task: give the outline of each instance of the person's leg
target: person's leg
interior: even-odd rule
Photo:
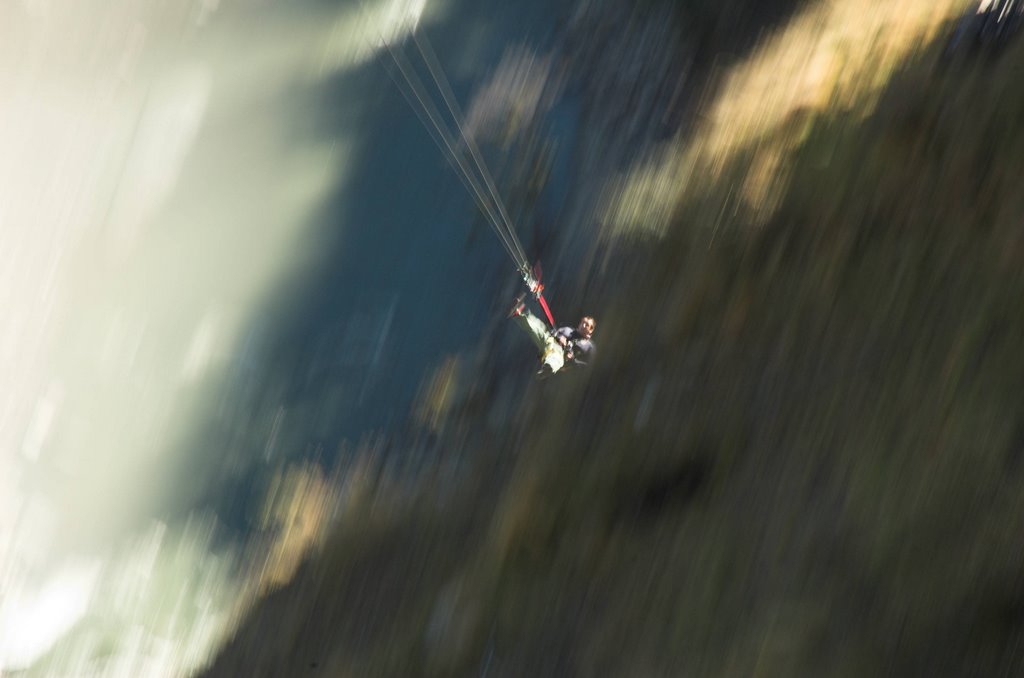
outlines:
[[[538,350],[542,355],[547,349],[549,340],[553,341],[550,336],[548,329],[544,322],[534,315],[528,310],[524,310],[520,314],[513,316],[513,320],[528,334]]]
[[[543,321],[528,310],[524,309],[513,316],[513,320],[528,334],[538,350],[543,369],[547,368],[552,373],[556,372],[564,366],[564,353],[562,348],[555,338],[551,335],[547,326]]]
[[[549,335],[547,339],[545,350],[542,354],[541,359],[543,365],[548,367],[552,373],[556,372],[563,367],[565,358],[563,349],[555,339]]]

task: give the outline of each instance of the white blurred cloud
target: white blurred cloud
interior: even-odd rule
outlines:
[[[188,400],[218,388],[249,324],[269,290],[316,246],[307,227],[330,193],[344,186],[355,141],[296,135],[302,120],[314,114],[302,93],[319,85],[325,69],[349,68],[371,54],[352,46],[374,44],[374,35],[394,33],[394,1],[351,11],[284,1],[23,0],[0,5],[0,307],[0,552],[0,669],[25,666],[45,651],[95,604],[91,591],[127,551],[120,545],[153,518],[146,515],[155,495],[173,495],[169,459],[203,411]],[[169,570],[186,581],[203,567]],[[192,655],[167,661],[196,662]],[[226,576],[218,566],[209,577]]]

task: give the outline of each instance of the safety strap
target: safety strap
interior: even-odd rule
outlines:
[[[551,311],[546,300],[543,296],[544,285],[541,282],[542,271],[539,260],[531,269],[521,268],[521,272],[527,287],[532,294],[536,297],[544,312],[552,329],[557,327]]]
[[[553,330],[556,326],[553,316],[545,299],[542,294],[543,286],[540,286],[536,292],[537,298]]]

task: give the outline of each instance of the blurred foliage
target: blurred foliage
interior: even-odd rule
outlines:
[[[587,294],[601,299],[600,361],[586,378],[533,384],[499,423],[482,413],[493,390],[465,388],[458,403],[440,397],[453,373],[428,388],[445,405],[426,410],[431,429],[445,431],[437,444],[471,451],[455,483],[427,473],[415,498],[392,510],[385,494],[354,508],[320,556],[306,564],[291,584],[267,598],[211,670],[215,675],[282,675],[309,670],[320,675],[666,675],[728,676],[1019,675],[1024,669],[1024,584],[1019,537],[1024,519],[1023,276],[1024,140],[1024,93],[1015,83],[1024,52],[1015,44],[999,61],[979,60],[938,69],[935,46],[920,50],[899,67],[870,115],[832,111],[802,118],[797,142],[789,128],[771,129],[721,168],[706,194],[721,197],[773,134],[787,135],[786,178],[769,217],[757,226],[734,222],[708,243],[718,212],[696,201],[682,203],[661,241],[625,242],[612,250]]]
[[[413,415],[418,424],[433,432],[437,432],[446,418],[455,398],[458,381],[459,364],[457,357],[451,357],[444,361],[427,381],[425,386],[421,391],[417,400],[417,406]]]

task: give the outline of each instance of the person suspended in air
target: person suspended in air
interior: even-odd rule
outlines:
[[[538,317],[528,310],[524,301],[525,294],[516,299],[508,316],[529,335],[538,351],[541,365],[538,375],[545,377],[569,366],[585,365],[592,361],[595,355],[595,348],[592,337],[596,324],[592,316],[583,316],[575,328],[567,326],[551,329]]]
[[[521,295],[509,314],[530,336],[538,350],[541,362],[540,376],[546,376],[572,365],[587,364],[594,356],[594,345],[591,338],[595,325],[593,317],[583,317],[576,328],[557,327],[544,296],[539,262],[532,267],[483,157],[472,136],[465,133],[466,120],[425,34],[414,30],[411,40],[437,92],[422,85],[416,68],[404,54],[402,47],[383,41],[398,71],[395,81],[423,122],[439,149],[449,162],[472,196],[529,290],[534,295],[548,320],[548,324],[528,311]]]

